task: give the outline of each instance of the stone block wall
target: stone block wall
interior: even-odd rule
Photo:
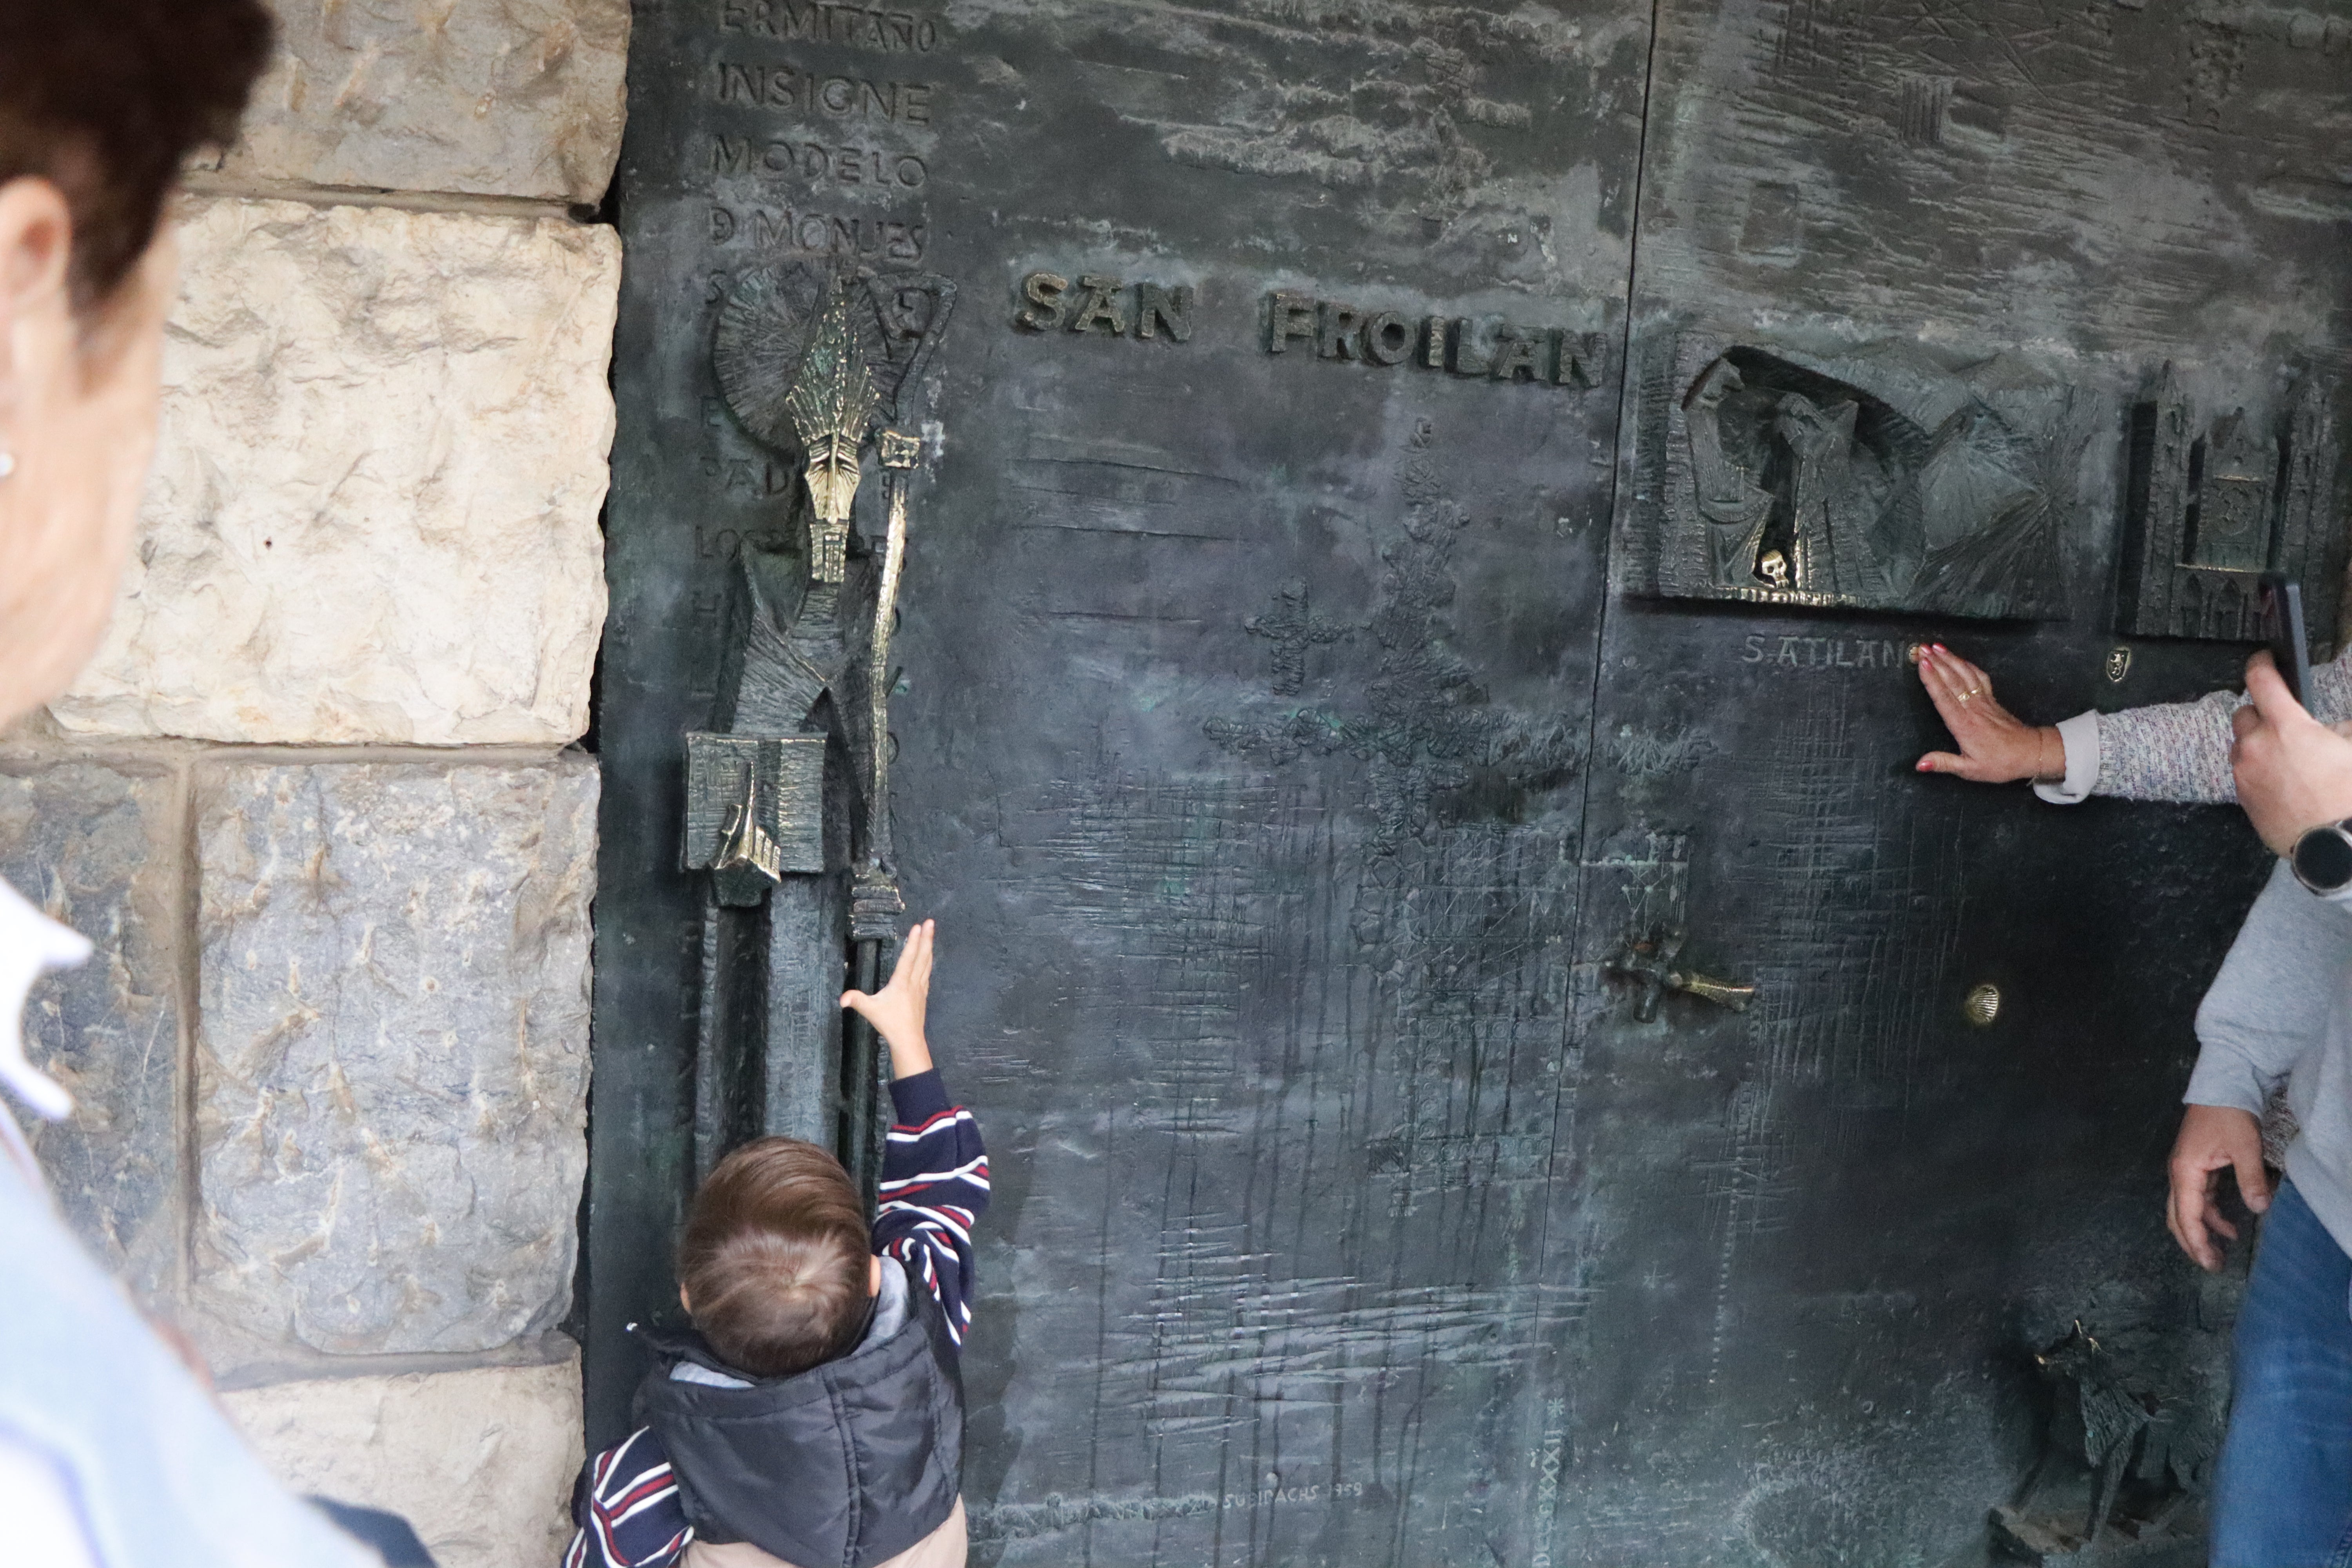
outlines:
[[[553,215],[530,217],[204,195],[186,203],[181,236],[186,276],[169,344],[163,440],[151,478],[147,525],[106,642],[55,717],[77,735],[181,734],[226,742],[450,744],[566,742],[582,734],[604,594],[598,521],[613,416],[606,377],[617,291],[614,232]]]
[[[294,1486],[408,1513],[447,1568],[552,1563],[580,1438],[577,1351],[558,1329],[572,1303],[584,1146],[596,767],[579,749],[605,603],[599,522],[613,419],[607,376],[620,266],[614,233],[592,220],[619,149],[628,0],[447,0],[399,17],[320,0],[278,0],[282,48],[237,145],[193,174],[182,220],[184,289],[169,331],[163,426],[134,563],[105,644],[71,693],[0,743],[0,875],[98,943],[98,958],[37,991],[27,1019],[32,1053],[75,1093],[75,1117],[34,1134],[67,1215],[132,1289],[205,1351],[237,1422]]]

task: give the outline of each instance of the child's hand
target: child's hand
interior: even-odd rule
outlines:
[[[930,1069],[932,1064],[924,1031],[929,984],[932,968],[934,921],[925,920],[909,930],[887,984],[873,995],[851,989],[841,996],[841,1005],[856,1012],[874,1026],[889,1047],[894,1080]]]

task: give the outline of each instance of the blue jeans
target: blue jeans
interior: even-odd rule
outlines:
[[[2235,1327],[2232,1405],[2213,1493],[2210,1568],[2352,1568],[2352,1257],[2347,1257],[2291,1183],[2282,1183],[2262,1224],[2254,1268]]]

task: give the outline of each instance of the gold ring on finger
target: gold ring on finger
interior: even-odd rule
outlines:
[[[1969,691],[1962,691],[1957,695],[1957,700],[1963,703],[1969,701],[1975,693]]]

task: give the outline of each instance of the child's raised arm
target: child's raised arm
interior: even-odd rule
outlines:
[[[941,1307],[953,1342],[961,1346],[971,1320],[970,1304],[974,1284],[972,1227],[989,1201],[989,1165],[978,1125],[969,1110],[951,1101],[932,1063],[923,1029],[932,962],[934,921],[924,921],[910,931],[887,985],[877,994],[845,993],[841,1002],[869,1020],[888,1044],[892,1055],[894,1121],[887,1135],[873,1233],[875,1249],[893,1257]]]
[[[932,963],[935,921],[926,919],[910,929],[887,984],[875,994],[850,989],[841,996],[841,1005],[867,1019],[889,1047],[893,1079],[904,1079],[933,1068],[924,1028]]]

